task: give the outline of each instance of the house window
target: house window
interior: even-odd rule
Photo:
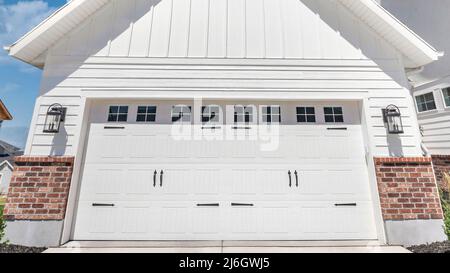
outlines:
[[[326,107],[324,108],[325,122],[330,123],[343,123],[344,121],[343,111],[342,107]]]
[[[268,123],[266,124],[275,123],[281,123],[281,110],[280,106],[263,106],[262,109],[262,119],[263,123]]]
[[[202,109],[202,116],[201,116],[203,124],[204,123],[219,123],[220,121],[220,106],[215,105],[211,105],[209,106],[203,106]]]
[[[433,110],[437,109],[436,104],[434,98],[433,92],[432,92],[418,96],[416,96],[416,100],[419,113],[420,112],[424,112]]]
[[[442,90],[443,92],[444,99],[446,107],[450,107],[450,87]]]
[[[248,123],[253,123],[254,108],[251,106],[235,106],[234,109],[234,123],[236,124],[243,123],[250,124]]]
[[[110,106],[109,110],[108,121],[109,122],[126,122],[128,118],[128,111],[129,107],[127,106]]]
[[[297,122],[300,123],[314,123],[316,122],[315,109],[314,107],[298,107],[296,108]]]
[[[192,106],[178,105],[172,107],[171,118],[172,116],[172,122],[176,122],[191,123],[192,117]]]
[[[137,115],[136,122],[154,122],[156,121],[156,117],[157,107],[155,106],[139,106],[137,111]]]

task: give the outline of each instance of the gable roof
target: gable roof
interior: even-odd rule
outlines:
[[[67,33],[83,22],[87,18],[111,0],[72,0],[53,14],[11,46],[5,48],[11,56],[38,67],[42,67],[44,63],[44,57],[47,50]],[[400,51],[404,57],[405,67],[410,68],[420,67],[436,60],[442,55],[389,13],[373,0],[337,0],[350,10],[354,14],[372,28]]]
[[[12,120],[13,118],[12,116],[0,98],[0,121],[7,120]]]
[[[14,155],[20,151],[21,149],[10,144],[4,141],[0,140],[0,150],[2,150],[7,153],[6,154],[10,155]]]
[[[5,164],[12,170],[14,169],[13,165],[9,160],[5,160],[0,163],[0,168],[4,166]]]

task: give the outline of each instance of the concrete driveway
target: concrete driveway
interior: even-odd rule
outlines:
[[[373,242],[295,242],[224,242],[219,241],[215,242],[71,242],[59,248],[50,248],[44,253],[411,253],[406,249],[399,246],[383,246]]]

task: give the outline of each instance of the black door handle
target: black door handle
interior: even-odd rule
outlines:
[[[105,204],[97,203],[93,203],[92,206],[95,207],[113,207],[116,205],[112,204]]]
[[[253,204],[238,203],[231,203],[231,206],[235,206],[248,207],[252,207],[255,205]]]
[[[289,187],[292,187],[292,181],[291,172],[289,169],[288,173],[289,177]]]
[[[339,203],[334,205],[337,207],[347,207],[351,206],[353,207],[357,206],[357,203]]]
[[[299,185],[299,182],[298,173],[296,169],[295,173],[296,181],[296,186],[298,189]]]
[[[209,204],[197,204],[197,207],[218,207],[221,205],[218,203],[213,203]]]
[[[164,172],[165,171],[161,170],[160,175],[160,187],[163,187],[163,178]]]
[[[156,187],[156,180],[157,172],[155,169],[153,177],[153,186]]]

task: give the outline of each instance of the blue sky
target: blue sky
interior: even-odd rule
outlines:
[[[27,136],[36,97],[38,93],[40,84],[41,70],[35,68],[7,56],[6,52],[3,50],[3,46],[10,45],[62,5],[66,3],[66,0],[0,0],[0,98],[5,104],[14,117],[14,121],[5,121],[0,131],[0,139],[8,142],[21,148],[25,146]]]

